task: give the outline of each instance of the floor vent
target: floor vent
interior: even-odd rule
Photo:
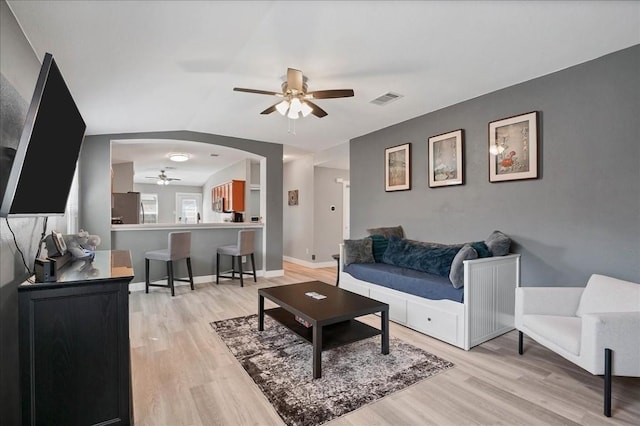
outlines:
[[[378,105],[385,105],[398,99],[404,96],[398,93],[388,92],[371,101],[371,103]]]

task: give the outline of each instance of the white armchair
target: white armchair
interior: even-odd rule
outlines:
[[[519,353],[523,355],[523,333],[594,375],[604,375],[604,415],[611,417],[611,375],[622,376],[640,377],[640,284],[595,274],[593,274],[584,288],[540,287],[521,287],[516,289],[515,318],[515,326],[519,331]]]

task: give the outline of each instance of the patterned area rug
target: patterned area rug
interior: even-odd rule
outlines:
[[[270,317],[265,316],[265,329],[262,333],[257,330],[257,314],[210,323],[250,376],[263,392],[287,425],[319,425],[452,367],[451,363],[413,346],[394,338],[390,338],[390,354],[381,355],[380,336],[374,337],[322,352],[322,378],[312,379],[312,345]]]

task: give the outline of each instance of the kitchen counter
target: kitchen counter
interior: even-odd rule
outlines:
[[[239,230],[246,229],[255,229],[256,233],[255,246],[255,252],[256,269],[259,274],[263,271],[265,260],[264,255],[265,251],[263,233],[265,227],[264,223],[246,222],[223,222],[219,223],[183,224],[176,223],[158,224],[128,224],[111,226],[111,248],[115,250],[130,250],[133,268],[135,272],[134,283],[144,282],[144,258],[147,251],[167,248],[169,232],[188,231],[192,232],[191,245],[191,260],[194,277],[212,277],[215,273],[216,249],[221,246],[237,244]],[[166,275],[166,267],[160,262],[151,262],[151,280],[156,280]],[[178,262],[176,276],[187,277],[187,272],[183,262]],[[221,271],[230,269],[231,257],[223,256]]]
[[[230,229],[263,228],[265,224],[258,222],[219,222],[217,223],[203,223],[195,224],[167,223],[145,224],[120,224],[111,226],[111,232],[117,231],[146,230],[188,230],[211,229],[217,228]]]

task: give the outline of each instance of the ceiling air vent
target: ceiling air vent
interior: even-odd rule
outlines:
[[[378,105],[385,105],[398,99],[404,96],[397,93],[389,92],[388,92],[371,101],[371,103]]]

